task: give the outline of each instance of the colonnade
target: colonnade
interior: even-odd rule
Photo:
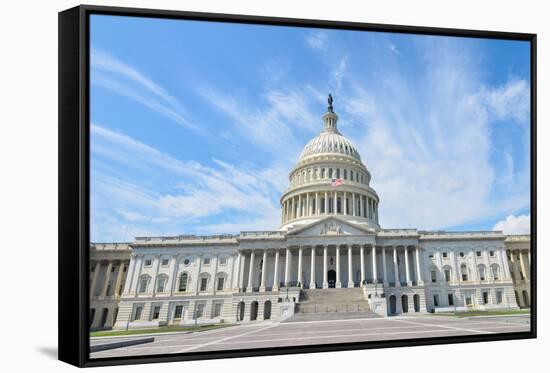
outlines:
[[[306,192],[289,198],[283,202],[281,219],[283,223],[296,219],[304,217],[308,217],[332,215],[347,215],[361,217],[373,220],[378,222],[378,214],[377,201],[367,195],[357,193],[333,190],[335,191]]]
[[[239,251],[237,259],[237,286],[241,291],[252,292],[278,291],[280,287],[297,286],[303,288],[312,288],[346,287],[350,288],[357,287],[371,283],[375,284],[380,283],[386,286],[395,287],[419,285],[423,284],[422,276],[423,268],[419,246],[390,246],[356,245],[315,245],[276,249],[255,249]],[[304,277],[304,256],[309,254],[310,258],[309,284]],[[316,276],[318,269],[317,256],[321,256],[322,281],[317,282]],[[358,282],[354,280],[353,267],[359,267],[360,277]],[[404,282],[400,273],[400,257],[404,257]],[[354,265],[354,251],[359,253],[359,266]],[[279,274],[282,253],[284,257],[284,273]],[[297,260],[297,273],[292,273],[292,260]],[[256,275],[257,260],[261,260],[259,279]],[[371,278],[366,277],[367,261],[371,267]],[[342,277],[342,269],[347,265],[347,279]],[[382,267],[378,268],[378,255],[382,255]],[[329,264],[329,248],[335,253]],[[393,265],[392,279],[389,275],[388,265]],[[268,266],[268,257],[273,257],[272,265]],[[245,262],[248,262],[247,276],[245,276]],[[271,283],[268,283],[267,277],[271,277]],[[328,276],[335,275],[334,279]],[[273,275],[272,279],[269,270]]]

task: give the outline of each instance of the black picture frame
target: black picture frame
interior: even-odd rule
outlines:
[[[59,259],[59,333],[59,360],[81,367],[179,361],[320,352],[395,347],[537,338],[537,273],[536,142],[537,97],[536,34],[379,24],[224,14],[83,5],[59,12],[59,81],[59,165]],[[475,335],[387,341],[348,343],[231,351],[201,352],[147,356],[129,356],[122,358],[89,359],[88,317],[89,297],[89,260],[88,249],[90,240],[89,223],[90,204],[89,169],[89,16],[95,14],[238,23],[371,31],[496,39],[521,40],[530,42],[531,72],[530,80],[531,88],[530,117],[531,143],[531,199],[531,331],[527,332]]]

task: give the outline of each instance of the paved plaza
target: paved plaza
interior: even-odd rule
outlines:
[[[378,318],[285,322],[262,322],[245,324],[203,332],[187,333],[160,334],[155,336],[155,342],[92,353],[91,358],[116,357],[208,351],[312,345],[336,343],[393,340],[417,338],[521,332],[530,331],[530,315],[517,315],[512,316],[459,318],[442,316],[431,316]],[[121,337],[121,339],[141,338],[137,337]],[[98,343],[99,339],[94,339],[92,343]]]

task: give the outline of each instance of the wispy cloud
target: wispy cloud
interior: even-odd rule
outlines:
[[[199,133],[204,133],[205,129],[193,123],[188,119],[188,115],[179,100],[169,93],[166,89],[156,82],[149,78],[132,66],[97,48],[92,48],[90,56],[91,72],[91,84],[100,87],[104,88],[133,100],[182,126]]]
[[[252,168],[243,168],[218,160],[212,160],[217,167],[207,167],[197,162],[179,160],[150,146],[121,133],[93,124],[91,128],[94,157],[97,161],[108,158],[110,164],[120,164],[137,174],[136,180],[132,182],[123,176],[106,172],[92,167],[92,187],[94,198],[92,198],[92,236],[110,237],[109,234],[120,234],[120,227],[125,226],[131,234],[160,234],[164,233],[177,234],[188,232],[195,233],[215,233],[214,229],[223,227],[210,218],[223,214],[227,214],[223,221],[226,227],[232,227],[231,232],[248,229],[271,229],[279,224],[279,207],[274,196],[280,193],[280,185],[272,179],[273,173],[278,174],[278,169],[256,170]],[[140,184],[138,180],[170,181],[164,186],[169,190],[162,192],[152,187]],[[102,212],[107,208],[106,203],[111,210],[117,211],[118,215],[106,217]],[[119,229],[112,233],[110,227],[117,218]],[[200,223],[201,219],[209,217],[208,223]]]
[[[305,39],[307,43],[312,49],[319,50],[325,50],[326,48],[326,44],[328,40],[328,36],[326,32],[322,31],[316,31],[308,34]]]

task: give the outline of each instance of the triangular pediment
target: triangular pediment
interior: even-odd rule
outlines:
[[[337,217],[327,217],[316,222],[291,230],[286,236],[332,236],[355,235],[375,234],[374,230],[366,226],[358,225]]]

